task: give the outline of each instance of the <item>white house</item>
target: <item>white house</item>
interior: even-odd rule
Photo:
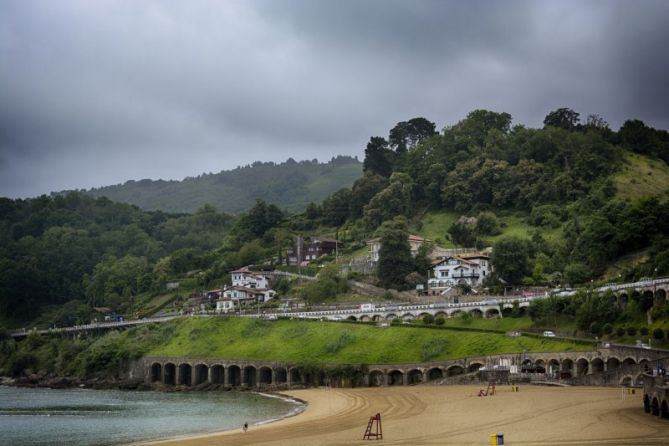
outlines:
[[[440,293],[455,285],[464,284],[474,287],[479,286],[488,278],[492,271],[492,269],[488,255],[481,253],[468,253],[455,256],[451,256],[434,261],[431,276],[428,280],[428,292],[432,294]]]
[[[269,281],[268,277],[261,274],[258,274],[248,269],[248,267],[244,267],[242,268],[231,272],[232,286],[239,286],[251,288],[262,288],[266,289],[269,288]]]
[[[263,275],[254,273],[246,267],[231,272],[232,285],[225,287],[216,303],[216,313],[227,313],[236,311],[236,309],[256,306],[257,304],[267,302],[275,297],[276,292],[269,288],[269,278]]]
[[[379,258],[379,254],[381,247],[381,238],[375,238],[367,241],[368,251],[368,257],[370,261],[374,262],[378,262]],[[411,255],[415,257],[418,253],[419,248],[425,243],[432,242],[429,240],[416,235],[409,235],[408,238],[409,243],[411,252]]]

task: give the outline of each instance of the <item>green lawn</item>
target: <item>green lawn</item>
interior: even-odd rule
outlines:
[[[504,212],[500,212],[497,216],[501,226],[502,233],[498,235],[485,237],[486,240],[493,243],[501,238],[511,236],[522,238],[530,238],[531,231],[538,231],[542,234],[544,238],[550,241],[556,241],[560,239],[562,235],[562,228],[551,229],[543,228],[539,228],[529,225],[525,220],[527,215],[521,212],[512,213]],[[438,245],[447,248],[455,247],[445,236],[449,227],[459,219],[462,214],[448,211],[440,211],[438,212],[430,212],[425,215],[422,220],[411,228],[411,231],[416,233],[435,242]]]
[[[625,155],[622,171],[612,178],[617,189],[616,196],[624,200],[634,200],[646,196],[657,196],[662,202],[666,201],[668,197],[667,192],[669,189],[669,169],[662,161],[649,158],[638,154],[630,153]]]
[[[559,340],[529,337],[512,338],[502,334],[404,326],[379,328],[371,325],[330,322],[304,321],[266,321],[242,318],[189,318],[176,321],[173,337],[148,352],[150,356],[245,359],[338,364],[409,363],[511,352],[588,350],[589,347]]]

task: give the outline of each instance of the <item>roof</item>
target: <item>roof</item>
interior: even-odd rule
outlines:
[[[241,268],[233,271],[230,272],[232,273],[255,273],[249,269],[248,266],[245,266]]]
[[[432,267],[435,267],[442,264],[447,261],[451,259],[454,259],[462,263],[469,265],[473,265],[478,266],[478,264],[469,260],[463,258],[459,256],[451,256],[441,259],[434,260],[432,263]]]
[[[480,252],[473,252],[471,253],[464,253],[458,254],[458,257],[465,259],[479,258],[488,259],[490,258],[490,256],[484,253]]]
[[[342,243],[339,241],[334,239],[318,236],[309,237],[312,242],[321,242],[338,243]]]
[[[409,241],[424,242],[429,242],[432,240],[422,238],[421,236],[409,234],[408,239]],[[380,237],[376,237],[367,241],[367,244],[372,243],[378,242],[382,239]]]

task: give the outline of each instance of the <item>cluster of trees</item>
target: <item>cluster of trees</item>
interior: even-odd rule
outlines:
[[[187,271],[204,268],[211,264],[212,259],[208,252],[220,246],[225,234],[232,225],[232,217],[216,212],[212,206],[205,206],[192,215],[171,215],[159,211],[145,212],[134,206],[112,202],[104,197],[96,199],[77,193],[71,193],[63,196],[43,197],[26,200],[12,200],[0,197],[0,311],[7,319],[19,322],[29,321],[50,305],[57,305],[74,300],[85,302],[90,306],[108,306],[117,309],[132,296],[147,291],[158,291],[169,278]]]
[[[231,170],[185,178],[181,181],[151,180],[147,179],[136,181],[132,180],[122,184],[94,189],[81,192],[96,197],[105,196],[112,200],[136,205],[145,210],[161,210],[167,212],[185,212],[192,213],[206,204],[210,204],[227,213],[239,214],[253,207],[256,198],[261,197],[265,200],[291,212],[301,212],[309,202],[318,202],[343,186],[347,186],[360,176],[362,165],[356,158],[345,156],[338,156],[323,164],[317,160],[296,161],[291,158],[284,163],[258,162]]]
[[[591,115],[582,123],[579,113],[565,107],[547,114],[544,128],[536,129],[513,125],[510,114],[476,109],[458,123],[437,134],[434,124],[421,117],[399,123],[390,130],[388,138],[373,136],[365,150],[364,175],[349,188],[341,189],[318,205],[311,203],[303,217],[314,225],[346,226],[352,234],[366,238],[384,223],[398,216],[410,218],[428,209],[440,209],[477,215],[482,223],[475,225],[457,223],[447,229],[447,236],[455,245],[466,246],[484,245],[486,236],[498,235],[501,228],[493,212],[499,210],[523,212],[539,234],[547,229],[564,228],[564,243],[549,243],[536,234],[531,241],[507,241],[515,249],[523,245],[517,270],[503,273],[512,283],[561,282],[577,283],[601,273],[608,262],[620,255],[643,248],[664,246],[669,234],[665,224],[666,204],[649,198],[630,203],[617,200],[611,176],[620,170],[625,152],[632,151],[669,161],[669,139],[666,131],[654,129],[637,120],[629,120],[615,133],[599,115]],[[661,273],[669,273],[666,265],[661,265]]]
[[[558,327],[560,323],[570,320],[575,321],[578,330],[598,335],[634,336],[638,334],[646,336],[651,335],[658,340],[663,340],[665,336],[662,328],[651,331],[647,326],[647,315],[650,309],[655,317],[669,310],[669,303],[656,301],[650,293],[639,294],[635,293],[627,299],[616,296],[609,291],[605,293],[599,293],[588,290],[580,290],[575,296],[563,297],[555,296],[545,299],[534,300],[530,305],[528,312],[529,316],[537,325]]]

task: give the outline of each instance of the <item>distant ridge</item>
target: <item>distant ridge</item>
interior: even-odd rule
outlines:
[[[321,163],[316,160],[298,162],[290,158],[284,163],[260,162],[213,174],[202,174],[196,177],[188,177],[181,181],[171,180],[131,180],[122,184],[86,190],[80,192],[95,197],[106,197],[113,201],[133,204],[145,210],[161,210],[167,212],[180,212],[191,213],[206,204],[210,204],[220,211],[232,214],[238,214],[252,207],[257,199],[262,199],[290,212],[301,212],[310,201],[318,203],[334,192],[344,187],[350,187],[362,174],[362,163],[355,158],[346,156],[336,156],[326,163]]]

